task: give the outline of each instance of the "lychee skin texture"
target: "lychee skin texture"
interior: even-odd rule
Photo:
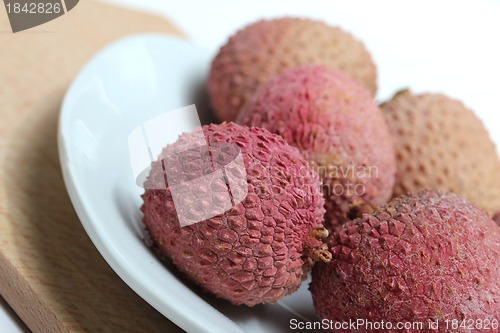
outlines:
[[[500,212],[499,212],[495,214],[493,218],[493,220],[498,224],[496,225],[500,226]]]
[[[370,94],[359,84],[342,72],[318,65],[307,65],[288,70],[277,76],[260,88],[238,117],[237,122],[247,125],[261,127],[280,135],[290,144],[298,148],[306,159],[310,161],[322,179],[327,213],[324,226],[334,227],[361,212],[372,211],[373,207],[385,204],[391,197],[395,178],[396,166],[392,140],[383,116]]]
[[[193,281],[208,291],[235,304],[245,304],[251,306],[261,303],[272,303],[296,290],[310,269],[311,263],[303,254],[307,251],[302,244],[308,232],[322,226],[324,211],[319,178],[310,168],[297,149],[286,144],[282,138],[263,129],[245,127],[230,122],[217,125],[209,125],[202,128],[208,144],[213,163],[232,159],[231,152],[216,147],[238,146],[243,157],[246,172],[247,194],[244,200],[226,212],[200,222],[183,227],[180,226],[173,200],[171,186],[164,188],[165,174],[161,160],[168,160],[169,148],[186,146],[193,141],[192,134],[183,134],[174,145],[167,146],[152,167],[150,174],[145,183],[144,203],[141,209],[144,214],[144,223],[160,254],[171,259],[177,268]],[[188,160],[178,165],[173,162],[174,168],[207,168],[204,158],[193,161]],[[226,176],[234,179],[241,178],[239,172],[227,167]],[[210,194],[227,193],[225,188],[218,190],[213,186],[205,192]],[[208,161],[208,170],[201,170],[205,174],[210,174],[213,170]],[[195,201],[203,201],[199,198],[191,198]]]
[[[317,264],[314,268],[310,287],[318,315],[322,318],[342,322],[351,319],[364,319],[373,322],[424,322],[440,320],[439,332],[451,332],[451,328],[446,329],[445,320],[463,319],[474,320],[499,319],[500,312],[500,230],[486,213],[458,195],[434,191],[427,191],[397,198],[375,213],[346,223],[333,237],[331,250],[333,258],[330,264]],[[484,332],[486,330],[458,330],[452,332]],[[424,325],[424,329],[404,332],[432,332]]]
[[[230,38],[213,60],[207,84],[208,91],[211,103],[217,117],[223,121],[233,121],[237,116],[239,111],[258,89],[263,84],[277,74],[294,67],[306,64],[319,64],[344,71],[367,88],[374,95],[376,91],[376,68],[369,53],[361,42],[357,40],[350,34],[336,27],[331,27],[320,21],[295,18],[282,18],[270,20],[262,20],[245,27]]]
[[[428,94],[414,95],[407,89],[395,95],[389,102],[384,103],[381,107],[394,140],[397,160],[397,172],[394,196],[426,189],[437,189],[456,193],[472,201],[492,215],[500,210],[500,161],[494,144],[480,119],[460,102],[440,94]]]

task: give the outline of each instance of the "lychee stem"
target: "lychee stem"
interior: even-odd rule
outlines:
[[[330,262],[332,258],[332,255],[328,249],[328,246],[322,240],[328,237],[329,233],[327,229],[323,228],[317,228],[309,231],[304,241],[304,246],[305,252],[309,259],[315,262],[320,260],[326,263]]]
[[[327,238],[329,234],[328,230],[326,228],[322,227],[323,228],[317,228],[310,231],[310,235],[319,240],[321,240]]]
[[[332,259],[332,254],[328,249],[324,249],[322,250],[318,250],[316,255],[317,255],[318,258],[325,263],[329,263]]]

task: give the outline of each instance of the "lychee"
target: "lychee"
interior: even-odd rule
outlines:
[[[441,94],[429,94],[414,95],[407,89],[395,95],[389,102],[380,105],[394,140],[397,162],[397,173],[394,194],[399,195],[426,189],[439,189],[453,192],[469,199],[491,214],[500,211],[500,161],[496,153],[496,148],[483,124],[472,111],[459,102]]]
[[[364,86],[374,95],[376,88],[376,68],[369,54],[364,45],[350,34],[338,28],[329,26],[320,21],[295,18],[281,18],[277,19],[259,21],[244,28],[231,37],[221,49],[213,61],[210,72],[207,85],[209,95],[212,106],[218,118],[223,121],[233,121],[237,116],[239,111],[258,89],[263,84],[275,75],[293,67],[306,64],[319,64],[344,71]]]
[[[142,207],[144,224],[160,254],[171,259],[175,266],[194,282],[213,294],[237,304],[246,304],[250,306],[261,303],[272,303],[296,290],[304,279],[314,260],[328,260],[328,253],[320,239],[326,236],[322,226],[324,211],[319,177],[309,166],[297,149],[288,145],[282,138],[263,129],[246,127],[231,123],[205,126],[195,134],[182,134],[174,144],[168,145],[154,163],[145,184],[144,203]]]
[[[411,194],[397,198],[373,214],[366,214],[361,218],[345,223],[331,239],[332,261],[328,264],[317,263],[314,268],[310,287],[318,315],[334,322],[344,322],[360,320],[373,323],[389,322],[395,325],[399,323],[423,323],[421,328],[414,327],[403,332],[485,332],[484,326],[468,330],[460,326],[451,329],[450,322],[491,322],[498,319],[500,312],[500,230],[486,213],[462,197],[437,191],[426,191],[416,194]],[[432,330],[428,322],[439,323],[439,330]],[[361,327],[359,331],[376,332],[383,331]],[[351,332],[358,331],[346,329],[334,332]]]
[[[370,212],[377,206],[385,204],[391,197],[395,178],[395,158],[392,141],[384,117],[371,96],[364,87],[342,72],[318,65],[306,65],[288,70],[278,75],[260,88],[254,97],[244,108],[236,121],[251,126],[262,127],[281,136],[290,144],[298,148],[307,160],[311,163],[322,179],[327,212],[325,223],[326,227],[333,227],[363,212]]]

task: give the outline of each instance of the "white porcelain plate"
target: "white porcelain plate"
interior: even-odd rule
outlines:
[[[188,332],[216,332],[220,333],[251,332],[289,332],[291,318],[304,321],[315,319],[313,305],[305,282],[298,292],[273,305],[263,305],[250,308],[243,306],[235,306],[202,293],[179,276],[176,271],[159,260],[145,243],[140,210],[142,188],[136,185],[129,155],[129,134],[149,120],[168,111],[195,103],[203,123],[210,121],[202,88],[213,54],[191,43],[161,35],[138,35],[117,41],[96,55],[84,68],[68,90],[61,112],[59,128],[59,149],[64,178],[71,199],[81,221],[93,242],[108,263],[131,288],[160,312]],[[171,124],[183,123],[187,119],[176,119],[174,114]]]

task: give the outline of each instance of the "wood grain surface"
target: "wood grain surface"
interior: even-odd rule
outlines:
[[[59,109],[66,89],[81,67],[94,53],[113,40],[126,35],[139,32],[161,32],[178,34],[177,30],[163,19],[142,13],[127,10],[88,0],[84,0],[69,13],[51,22],[25,32],[12,34],[7,22],[0,20],[0,293],[33,332],[182,332],[176,326],[151,307],[130,289],[109,267],[88,238],[74,211],[64,186],[58,159],[56,137]],[[4,6],[0,6],[0,17],[6,17]]]

